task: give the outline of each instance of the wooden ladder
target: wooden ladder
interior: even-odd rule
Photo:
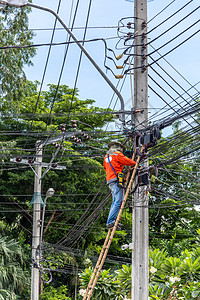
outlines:
[[[137,168],[139,164],[141,157],[142,156],[138,156],[135,167],[134,167],[132,175],[127,188],[126,191],[125,195],[122,202],[118,215],[113,228],[109,230],[103,246],[100,254],[95,267],[84,295],[83,300],[90,300],[91,297],[97,282],[99,276],[103,266],[114,235],[117,228],[118,223],[121,217],[129,192],[131,188],[132,183],[136,174]],[[142,146],[140,151],[143,152],[144,148],[144,146]],[[135,154],[134,152],[132,160],[133,159],[134,161]],[[130,170],[129,173],[130,175]]]

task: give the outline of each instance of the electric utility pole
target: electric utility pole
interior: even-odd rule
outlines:
[[[60,135],[50,138],[43,142],[39,141],[36,142],[36,156],[35,161],[31,159],[23,159],[19,157],[10,159],[11,162],[22,164],[29,165],[35,174],[34,185],[33,208],[33,219],[32,242],[32,252],[31,256],[32,260],[31,273],[31,300],[38,300],[39,298],[40,276],[39,272],[40,256],[40,251],[39,247],[41,242],[41,223],[40,225],[41,217],[41,206],[42,202],[41,193],[41,185],[43,176],[42,175],[42,168],[46,168],[46,170],[54,169],[63,170],[67,167],[55,164],[56,165],[52,166],[53,159],[48,163],[42,162],[43,158],[43,147],[57,141],[61,140],[65,140],[66,137],[74,136],[82,132],[74,130],[73,132],[68,133],[64,133]],[[56,152],[60,150],[59,146]],[[34,165],[35,171],[33,168]]]
[[[146,186],[139,186],[135,193],[133,201],[133,234],[132,232],[133,239],[132,262],[132,300],[148,300],[148,261],[149,234],[148,233],[149,228],[148,211],[148,195],[146,190]],[[135,110],[139,110],[144,112],[135,115],[135,125],[136,131],[143,129],[147,126],[148,122],[148,72],[146,67],[147,65],[147,50],[146,46],[147,40],[147,0],[134,0],[134,22],[135,26],[134,43],[134,100]],[[143,164],[145,168],[149,165],[147,160]]]
[[[33,212],[33,226],[32,247],[32,262],[31,289],[31,300],[38,300],[39,298],[39,270],[38,266],[39,262],[39,253],[37,253],[39,244],[40,242],[40,229],[41,207],[41,186],[42,164],[42,148],[43,148],[41,143],[37,143],[36,146],[36,160],[35,158],[36,163],[40,163],[35,165],[35,174],[34,191]]]

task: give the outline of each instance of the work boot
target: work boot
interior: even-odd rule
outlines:
[[[108,230],[109,229],[113,228],[115,223],[116,222],[113,222],[107,225]],[[119,224],[119,222],[116,229],[117,230],[121,230],[121,228]]]

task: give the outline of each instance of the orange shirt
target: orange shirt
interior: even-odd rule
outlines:
[[[116,181],[116,174],[123,171],[123,167],[124,165],[129,166],[133,166],[137,163],[131,159],[126,157],[122,152],[118,151],[115,152],[109,155],[110,163],[109,163],[108,159],[108,155],[105,156],[103,164],[104,168],[106,172],[106,177],[107,183],[112,183],[110,182]],[[115,174],[110,164],[111,163],[115,171]]]

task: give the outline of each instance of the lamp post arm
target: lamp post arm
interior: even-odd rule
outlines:
[[[31,7],[49,12],[55,16],[56,18],[65,29],[79,47],[87,57],[93,65],[112,89],[118,97],[121,103],[121,113],[120,111],[121,119],[121,120],[124,126],[125,124],[124,101],[123,98],[121,94],[110,80],[97,64],[91,56],[84,47],[78,40],[76,37],[64,22],[59,16],[56,12],[49,8],[45,7],[35,4],[31,3],[26,0],[0,0],[0,4],[13,6],[18,7],[28,6]]]
[[[91,56],[84,47],[78,40],[76,37],[64,22],[59,16],[56,12],[49,8],[45,7],[35,4],[28,2],[27,1],[27,6],[28,6],[42,10],[49,12],[55,16],[56,18],[65,29],[71,37],[83,52],[87,57],[93,65],[106,81],[118,97],[121,103],[121,120],[124,124],[125,120],[124,107],[124,102],[123,98],[121,94],[110,80],[97,64]],[[12,1],[14,0],[10,0]]]

